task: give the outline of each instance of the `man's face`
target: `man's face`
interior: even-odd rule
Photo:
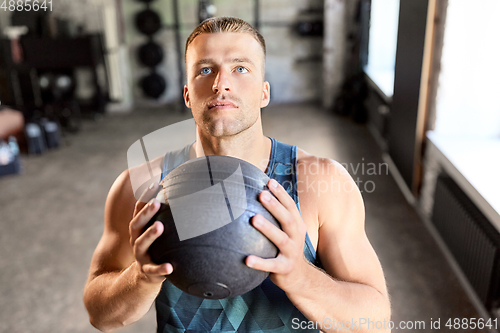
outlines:
[[[249,33],[205,33],[196,37],[187,49],[186,58],[187,84],[184,88],[184,96],[187,107],[191,108],[195,120],[200,129],[210,136],[219,137],[235,135],[255,125],[260,118],[260,109],[268,105],[270,89],[269,83],[263,81],[264,73],[264,53],[260,44]]]

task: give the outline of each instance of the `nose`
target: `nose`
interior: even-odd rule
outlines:
[[[214,81],[212,89],[214,93],[229,92],[231,89],[231,83],[228,76],[222,68],[217,74],[217,75]]]

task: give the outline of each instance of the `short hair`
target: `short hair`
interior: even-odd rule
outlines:
[[[241,19],[233,17],[213,17],[205,20],[201,23],[198,26],[191,34],[186,41],[185,54],[187,54],[188,47],[197,36],[204,33],[220,33],[225,32],[244,33],[248,33],[252,35],[259,43],[262,47],[265,58],[266,52],[266,48],[265,41],[262,35],[251,25],[245,21]]]

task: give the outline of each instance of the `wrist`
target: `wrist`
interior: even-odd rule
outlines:
[[[283,287],[280,287],[288,294],[296,294],[301,292],[304,288],[310,281],[312,272],[311,271],[317,269],[309,263],[305,257],[303,258],[298,266],[295,270],[286,277],[286,281],[283,281]]]

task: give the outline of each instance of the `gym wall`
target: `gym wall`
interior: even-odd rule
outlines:
[[[267,52],[266,78],[271,84],[271,103],[281,103],[311,101],[322,101],[322,75],[323,69],[322,60],[323,40],[322,36],[300,36],[296,31],[297,21],[302,19],[308,13],[323,18],[323,1],[319,0],[302,1],[298,0],[261,1],[259,13],[260,31],[266,40]],[[164,48],[165,58],[157,68],[160,73],[164,73],[167,84],[167,91],[157,100],[152,100],[143,96],[140,87],[135,83],[149,70],[138,62],[136,54],[138,47],[146,42],[147,38],[134,27],[134,16],[144,8],[144,4],[137,1],[122,1],[125,19],[126,39],[130,61],[133,97],[137,106],[159,105],[176,102],[183,90],[179,85],[179,75],[185,80],[185,72],[179,73],[175,43],[173,7],[173,0],[158,0],[151,3],[151,8],[161,15],[164,27],[154,36],[154,40]],[[237,16],[255,25],[255,0],[234,1],[224,0],[213,0],[212,4],[217,8],[216,16]],[[178,2],[179,7],[180,33],[183,53],[186,39],[198,23],[198,0],[184,0]],[[181,60],[184,67],[184,53]]]

